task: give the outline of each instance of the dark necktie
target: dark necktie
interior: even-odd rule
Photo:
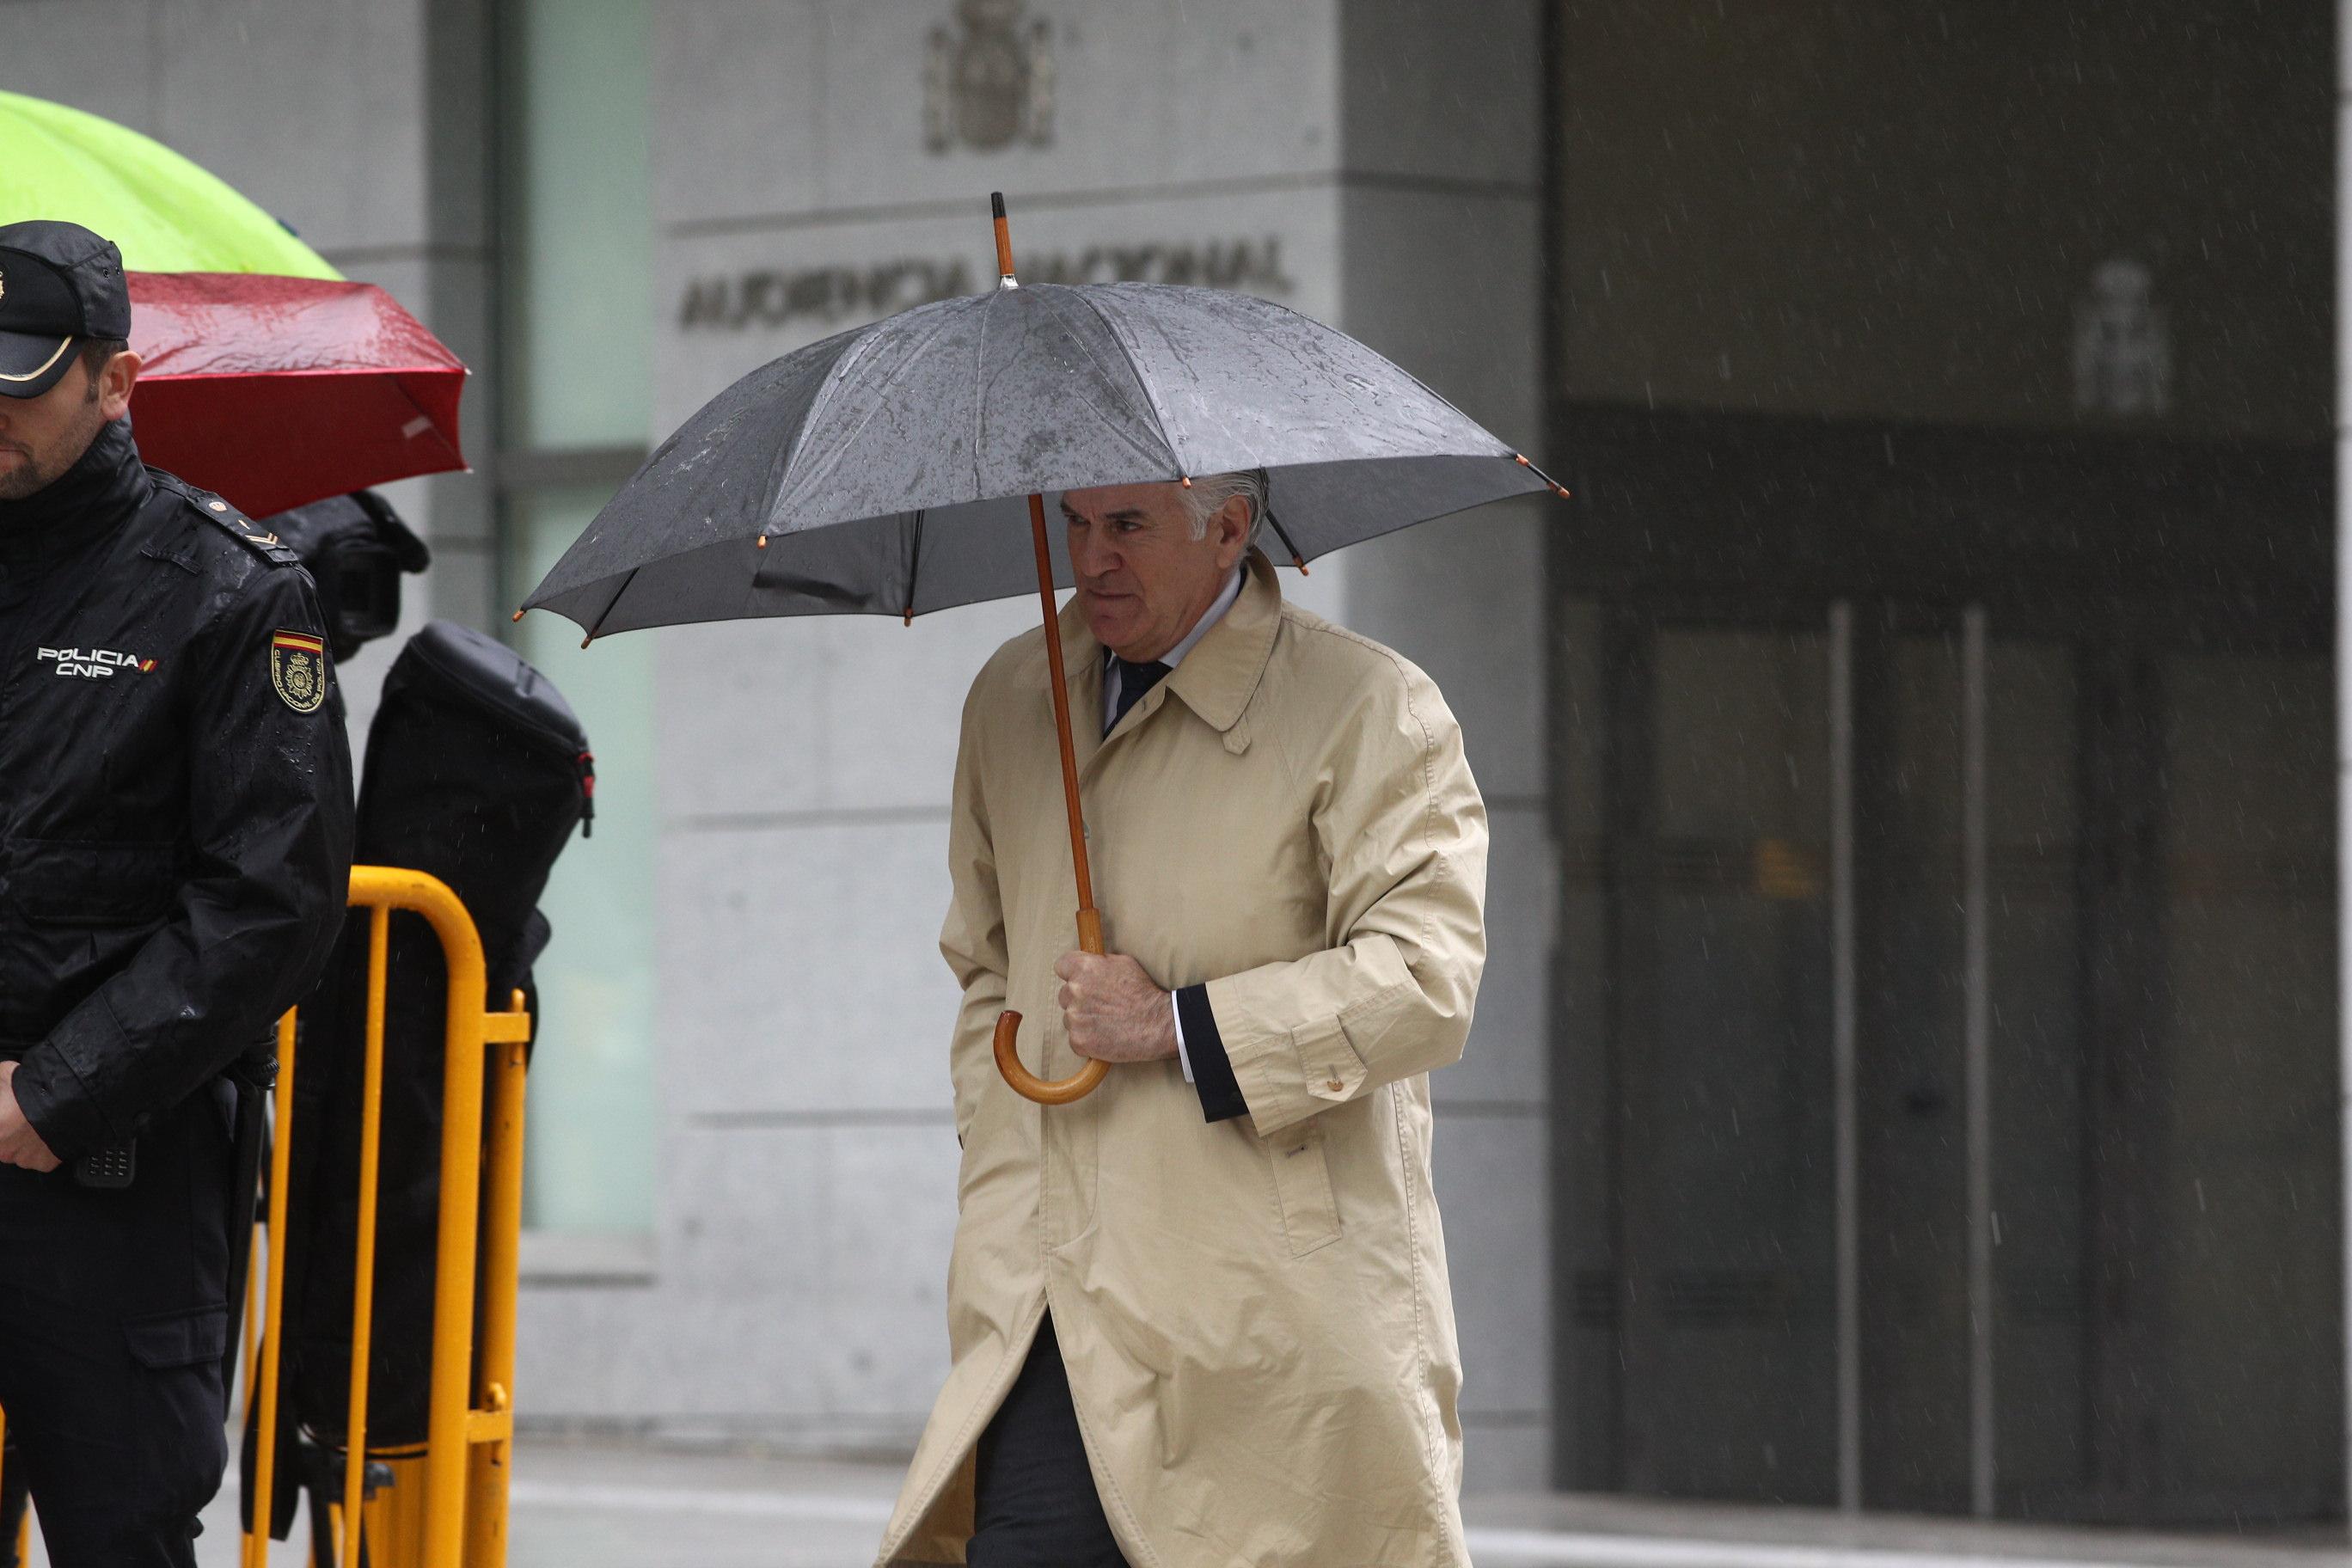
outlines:
[[[1109,724],[1105,727],[1106,735],[1150,689],[1170,673],[1170,666],[1157,661],[1133,663],[1113,655],[1112,667],[1119,682],[1116,700],[1116,710]]]

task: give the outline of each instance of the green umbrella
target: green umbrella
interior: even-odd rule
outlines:
[[[73,221],[116,242],[122,254],[134,312],[131,345],[144,360],[133,405],[142,458],[260,516],[403,478],[463,468],[457,410],[466,366],[391,298],[371,285],[351,283],[277,220],[217,177],[168,148],[104,119],[52,102],[0,90],[0,226],[29,219]]]
[[[215,176],[160,143],[100,117],[44,100],[0,90],[0,225],[34,217],[75,222],[116,242],[131,271],[251,273],[335,280],[341,275],[274,218]]]

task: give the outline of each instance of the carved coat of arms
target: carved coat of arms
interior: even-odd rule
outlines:
[[[926,149],[942,154],[959,144],[987,153],[1020,143],[1041,147],[1052,142],[1055,74],[1051,24],[1044,18],[1024,22],[1022,0],[959,0],[954,12],[961,35],[944,26],[934,27],[929,35],[925,73]]]
[[[2153,271],[2144,263],[2126,258],[2103,262],[2095,270],[2089,291],[2076,304],[2074,349],[2075,405],[2081,413],[2117,416],[2162,416],[2171,406],[2172,342],[2167,314],[2156,301]]]

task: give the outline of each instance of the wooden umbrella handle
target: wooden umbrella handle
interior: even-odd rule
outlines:
[[[1109,1064],[1099,1059],[1088,1059],[1076,1074],[1061,1080],[1046,1080],[1033,1075],[1018,1058],[1015,1038],[1022,1016],[1016,1011],[1008,1010],[1000,1015],[993,1038],[994,1058],[1003,1079],[1019,1095],[1043,1105],[1066,1105],[1083,1098],[1101,1084]],[[1077,920],[1081,950],[1099,956],[1105,952],[1098,912],[1091,908],[1080,910]]]
[[[1093,1091],[1106,1077],[1109,1064],[1098,1059],[1089,1059],[1078,1072],[1063,1080],[1045,1080],[1032,1074],[1019,1059],[1015,1043],[1022,1015],[1010,1009],[1001,1015],[994,1031],[993,1045],[995,1061],[1007,1085],[1027,1100],[1045,1105],[1057,1106],[1070,1104]]]

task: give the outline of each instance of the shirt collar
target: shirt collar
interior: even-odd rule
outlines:
[[[1245,566],[1236,565],[1220,594],[1183,638],[1156,660],[1172,671],[1225,615],[1239,597],[1246,573]],[[1105,649],[1106,660],[1117,657]]]
[[[1261,551],[1254,548],[1247,557],[1237,597],[1179,668],[1160,684],[1217,731],[1231,732],[1253,700],[1270,660],[1282,617],[1282,595],[1271,563]],[[1075,689],[1098,699],[1109,668],[1073,595],[1062,613],[1065,665]],[[1079,741],[1081,753],[1091,753],[1089,738]]]

